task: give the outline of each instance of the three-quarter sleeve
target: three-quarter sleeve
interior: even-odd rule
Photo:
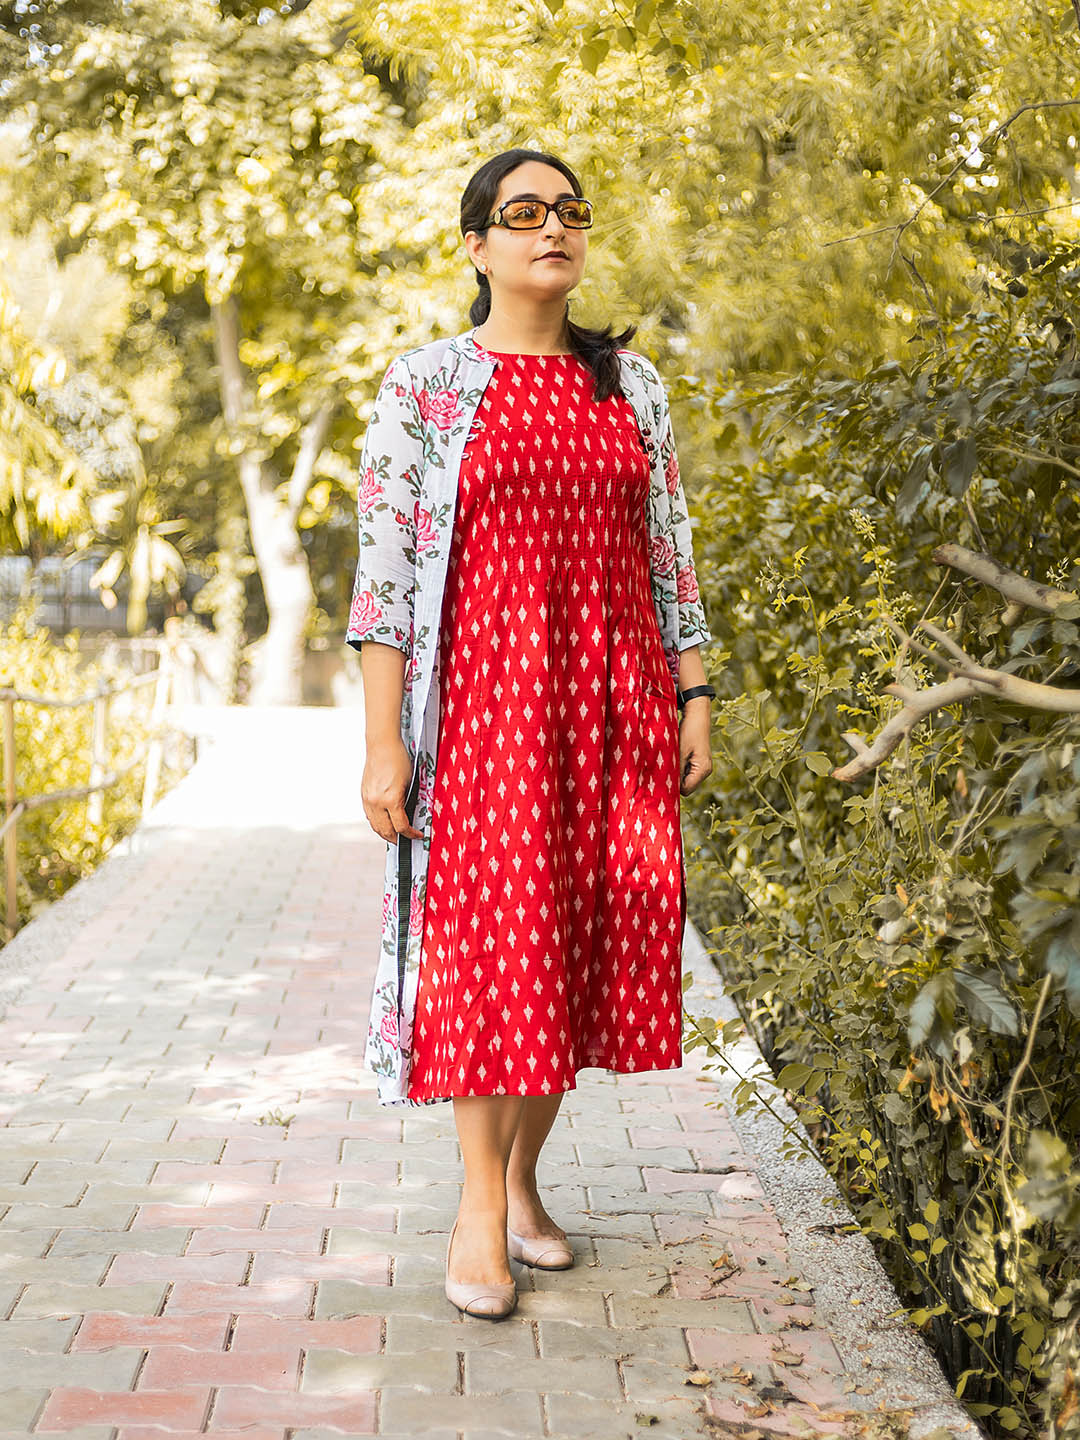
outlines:
[[[678,649],[682,650],[696,644],[708,643],[712,638],[699,592],[692,545],[693,533],[689,518],[687,502],[680,476],[677,452],[665,388],[660,381],[661,411],[659,428],[660,438],[659,463],[662,468],[670,505],[670,520],[678,598],[679,624]]]
[[[357,506],[359,529],[359,555],[345,642],[359,651],[364,640],[380,641],[409,652],[413,642],[413,613],[416,572],[416,518],[420,494],[423,446],[423,426],[408,366],[400,356],[388,368],[378,390],[365,435],[359,467]]]

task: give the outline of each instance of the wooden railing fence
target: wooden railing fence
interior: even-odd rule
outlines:
[[[165,741],[170,731],[166,723],[168,707],[180,662],[168,640],[146,646],[156,650],[158,664],[153,670],[119,681],[106,683],[72,700],[1,688],[4,816],[0,831],[4,844],[4,921],[7,940],[13,938],[18,924],[17,893],[18,884],[17,829],[20,817],[44,806],[88,799],[87,827],[98,827],[102,821],[104,792],[145,761],[141,806],[143,815],[153,805],[160,781]],[[35,795],[18,796],[16,786],[16,707],[20,704],[63,710],[93,705],[93,714],[89,782],[85,784]],[[115,696],[153,685],[150,714],[151,736],[132,760],[106,772],[110,702]]]

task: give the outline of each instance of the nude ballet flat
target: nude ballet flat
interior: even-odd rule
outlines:
[[[568,1243],[552,1235],[528,1238],[519,1235],[508,1227],[507,1232],[509,1257],[534,1267],[547,1270],[559,1270],[571,1267],[574,1263],[574,1254]]]
[[[474,1316],[496,1319],[502,1318],[511,1313],[515,1307],[517,1299],[516,1282],[477,1284],[452,1282],[449,1275],[450,1254],[457,1223],[456,1219],[447,1241],[445,1292],[448,1299],[463,1312]]]

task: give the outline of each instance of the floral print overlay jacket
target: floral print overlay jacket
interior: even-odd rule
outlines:
[[[413,1024],[420,967],[440,704],[439,655],[443,600],[463,451],[495,362],[469,330],[451,339],[433,341],[397,356],[384,375],[367,428],[361,457],[358,492],[359,556],[346,642],[358,650],[366,639],[393,645],[407,654],[400,730],[414,762],[405,804],[406,814],[423,838],[387,842],[381,942],[364,1061],[377,1077],[380,1104],[423,1105],[407,1098]],[[680,650],[712,640],[699,597],[692,552],[692,537],[664,386],[654,365],[638,353],[619,350],[622,389],[633,409],[651,466],[649,501],[650,583],[666,662],[677,684]]]

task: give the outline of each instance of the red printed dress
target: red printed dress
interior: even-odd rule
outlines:
[[[422,949],[408,1095],[415,1101],[488,1094],[547,1094],[573,1089],[581,1067],[638,1071],[681,1067],[681,945],[685,912],[675,683],[666,665],[650,586],[647,509],[649,465],[630,404],[620,394],[597,404],[590,369],[575,356],[489,353],[497,360],[464,451],[442,616],[439,675],[441,708]]]

